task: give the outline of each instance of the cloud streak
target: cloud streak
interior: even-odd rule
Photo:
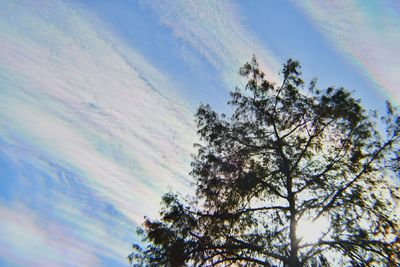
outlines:
[[[293,1],[311,20],[314,24],[326,38],[336,48],[353,62],[375,82],[380,89],[384,91],[389,98],[394,98],[399,104],[400,100],[400,92],[397,87],[400,82],[400,45],[400,6],[393,1],[380,1],[358,2],[342,0],[338,1],[324,1],[308,0],[306,1]]]
[[[237,85],[237,76],[238,68],[245,62],[250,60],[253,54],[257,56],[263,69],[271,80],[277,80],[276,74],[280,65],[273,54],[268,48],[266,44],[262,44],[258,39],[245,25],[234,3],[229,1],[175,1],[158,0],[154,1],[145,1],[157,14],[160,18],[160,22],[170,28],[174,33],[176,37],[191,45],[195,49],[221,74],[224,80],[230,88]]]
[[[0,85],[2,96],[0,107],[0,132],[4,143],[1,148],[1,155],[20,167],[18,176],[6,178],[16,179],[18,188],[14,191],[9,204],[3,201],[0,212],[5,219],[0,250],[0,257],[19,265],[52,266],[97,266],[102,264],[100,257],[110,258],[122,265],[129,250],[129,241],[124,240],[142,220],[144,214],[153,215],[158,209],[159,197],[169,184],[177,188],[186,188],[188,184],[187,174],[194,135],[192,114],[172,82],[131,48],[123,44],[105,28],[95,28],[90,22],[97,20],[88,13],[77,12],[72,5],[56,1],[7,1],[0,3]],[[116,215],[119,222],[111,221]],[[19,236],[15,234],[22,228]],[[23,194],[28,190],[29,196]]]

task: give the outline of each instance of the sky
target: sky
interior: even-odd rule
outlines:
[[[230,89],[246,84],[238,74],[238,69],[255,54],[268,79],[277,82],[282,64],[290,57],[301,62],[305,81],[318,77],[318,87],[341,86],[353,91],[366,108],[384,112],[384,100],[389,99],[395,104],[400,104],[400,1],[347,0],[325,1],[312,0],[250,1],[94,0],[5,0],[0,3],[0,266],[128,266],[127,258],[132,243],[138,241],[134,230],[143,222],[143,216],[155,217],[160,207],[160,196],[169,190],[187,193],[193,192],[190,170],[191,153],[197,138],[193,115],[199,103],[209,103],[218,111],[225,112]]]

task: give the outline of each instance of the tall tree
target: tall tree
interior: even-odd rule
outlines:
[[[136,243],[129,258],[133,266],[346,266],[398,266],[400,262],[400,252],[399,187],[395,184],[399,182],[400,120],[395,108],[387,103],[387,114],[379,119],[375,112],[367,113],[346,89],[329,87],[325,90],[317,89],[315,79],[306,87],[301,77],[300,66],[297,61],[288,60],[281,73],[282,83],[278,86],[266,80],[255,59],[240,68],[240,74],[248,79],[244,90],[236,89],[231,95],[232,115],[218,114],[207,105],[200,105],[196,117],[201,144],[196,144],[198,152],[193,161],[191,175],[195,178],[196,195],[184,198],[172,193],[164,194],[160,220],[145,219],[144,226],[137,231],[149,245],[142,247]],[[298,225],[303,221],[316,222],[322,218],[330,225],[314,240],[306,240]]]

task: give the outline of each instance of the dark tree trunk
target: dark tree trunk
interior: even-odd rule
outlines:
[[[290,255],[288,261],[288,267],[296,267],[300,266],[300,263],[298,257],[298,240],[296,234],[297,221],[296,220],[296,210],[293,208],[295,203],[294,199],[293,194],[290,194],[289,197],[290,207],[291,205],[290,211],[291,215],[290,222],[290,230],[289,234],[290,242]]]
[[[288,267],[299,267],[301,266],[298,258],[297,255],[291,255],[289,258],[289,260]]]

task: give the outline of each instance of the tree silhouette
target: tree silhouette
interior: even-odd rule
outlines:
[[[196,196],[184,198],[172,193],[164,194],[160,220],[145,219],[143,227],[138,230],[147,246],[133,244],[133,251],[128,258],[133,266],[349,266],[398,266],[400,261],[399,205],[399,188],[394,181],[399,181],[400,129],[400,119],[395,108],[388,103],[386,116],[380,118],[373,112],[368,113],[350,93],[342,88],[317,89],[315,79],[306,87],[301,77],[300,66],[297,61],[288,60],[281,71],[282,83],[278,86],[266,80],[255,59],[240,68],[240,74],[248,79],[244,90],[236,89],[231,95],[232,115],[218,114],[207,105],[201,105],[197,110],[196,118],[201,144],[196,144],[198,151],[193,160],[191,174],[195,180]],[[302,221],[316,221],[324,217],[329,225],[316,241],[303,241],[297,225]]]

